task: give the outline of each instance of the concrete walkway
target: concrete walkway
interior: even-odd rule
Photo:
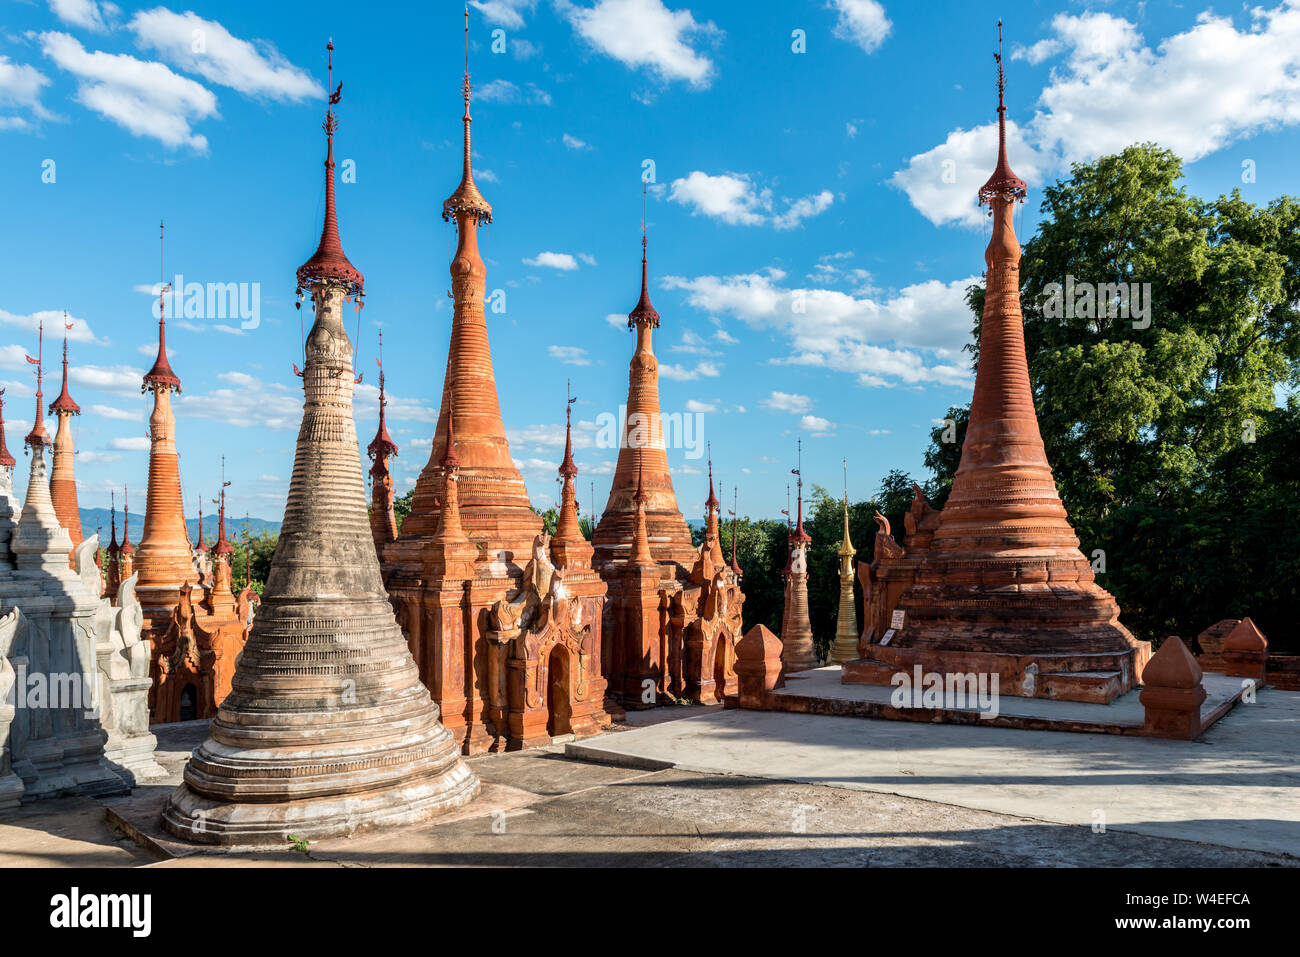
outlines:
[[[809,783],[884,793],[1067,825],[1105,824],[1106,829],[1300,857],[1300,693],[1263,690],[1254,704],[1240,706],[1193,743],[1132,737],[885,721],[739,710],[715,712],[567,745],[569,757],[647,768],[664,768]]]

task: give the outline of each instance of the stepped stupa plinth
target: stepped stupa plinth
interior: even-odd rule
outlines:
[[[926,672],[997,674],[1000,693],[1106,703],[1137,685],[1149,652],[1149,643],[1137,641],[1120,622],[1117,601],[1096,582],[1059,496],[1041,439],[1028,372],[1020,299],[1020,246],[1014,231],[1013,213],[1028,187],[1011,169],[1007,158],[1003,66],[998,52],[999,152],[996,169],[979,193],[980,202],[992,208],[992,235],[985,254],[987,273],[978,362],[969,422],[953,486],[928,545],[920,549],[912,538],[896,559],[889,559],[872,574],[889,581],[889,561],[913,561],[915,575],[889,616],[889,629],[862,644],[863,658],[844,665],[843,681],[888,684],[892,674],[919,666]]]
[[[331,42],[324,226],[317,251],[297,272],[299,289],[309,291],[315,314],[306,342],[302,378],[305,402],[282,529],[254,625],[208,739],[194,752],[162,815],[165,829],[186,840],[214,844],[284,844],[289,835],[309,841],[369,827],[413,823],[469,802],[479,790],[478,779],[460,757],[458,744],[439,721],[439,709],[421,682],[386,595],[368,521],[358,437],[353,416],[353,350],[342,319],[343,304],[364,294],[363,277],[343,253],[336,219],[333,144],[341,86],[333,88]]]

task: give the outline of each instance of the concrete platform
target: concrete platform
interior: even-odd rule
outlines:
[[[1023,731],[1008,728],[857,720],[769,711],[727,710],[567,745],[567,756],[628,766],[793,781],[886,793],[1061,824],[1090,827],[1103,823],[1108,830],[1300,856],[1300,693],[1264,689],[1253,704],[1243,704],[1194,742],[1125,736]],[[1038,706],[1060,703],[1064,708],[1105,707],[1052,702],[1033,702]]]
[[[786,686],[771,693],[777,710],[807,714],[843,716],[907,721],[977,724],[990,727],[1138,735],[1144,734],[1144,710],[1139,700],[1140,690],[1134,689],[1106,704],[1003,695],[997,698],[997,715],[985,718],[975,706],[932,709],[895,707],[891,704],[892,686],[841,682],[841,667],[834,665],[786,676]],[[1207,694],[1201,710],[1203,726],[1211,726],[1238,704],[1244,692],[1241,678],[1206,673],[1202,682]]]

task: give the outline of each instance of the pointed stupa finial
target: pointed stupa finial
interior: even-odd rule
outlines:
[[[74,415],[79,415],[81,411],[77,403],[72,400],[68,391],[68,366],[67,331],[71,329],[73,324],[68,321],[68,313],[64,311],[64,328],[62,366],[62,388],[60,394],[49,407],[49,414],[56,415],[63,413]]]
[[[386,428],[386,381],[382,363],[382,328],[379,332],[379,353],[376,360],[379,370],[379,423],[375,437],[367,447],[367,453],[375,463],[371,470],[372,475],[381,468],[382,458],[397,456],[399,449]]]
[[[660,317],[650,301],[648,290],[648,262],[647,204],[648,184],[643,180],[642,247],[643,245],[641,288],[640,297],[634,309],[629,313],[628,326],[634,328],[639,325],[648,325],[652,328],[658,328],[660,324]]]
[[[5,430],[3,414],[3,401],[4,389],[0,389],[0,468],[12,470],[17,464],[15,459],[8,449],[5,436]]]
[[[849,517],[847,491],[847,459],[843,458],[844,478],[843,509],[843,539],[838,554],[842,556],[853,557],[856,553],[850,538]]]
[[[802,524],[802,483],[801,450],[802,442],[801,437],[798,441],[798,467],[792,471],[797,477],[797,522],[792,537],[792,542],[811,543],[811,538],[805,530]]]
[[[181,390],[181,382],[170,366],[167,355],[165,333],[166,295],[172,289],[171,284],[165,282],[164,244],[165,223],[160,220],[160,273],[159,296],[159,344],[157,358],[151,370],[143,377],[142,392],[148,391],[152,388],[161,389],[174,389],[178,394]]]
[[[463,160],[463,170],[462,179],[457,189],[443,204],[443,220],[449,221],[463,216],[479,224],[492,222],[492,208],[477,188],[473,176],[471,150],[471,117],[470,106],[472,89],[469,68],[469,10],[467,5],[464,10],[465,56],[465,67],[462,88],[464,111],[462,119],[464,127]]]
[[[711,455],[711,442],[707,444],[708,453],[708,463],[709,493],[706,502],[706,509],[710,515],[721,507],[715,493]]]
[[[120,548],[117,540],[116,527],[116,519],[115,490],[111,489],[110,496],[111,538],[107,550],[110,560],[114,560],[119,552]]]
[[[1005,78],[1002,53],[1002,21],[998,20],[999,51],[994,55],[997,67],[999,142],[999,153],[997,165],[994,172],[979,191],[979,203],[984,204],[991,204],[996,197],[1023,199],[1027,192],[1027,184],[1011,170],[1007,155],[1005,104]]]
[[[574,462],[572,452],[571,425],[571,413],[573,404],[578,400],[571,393],[571,379],[566,385],[566,439],[564,457],[559,469],[559,474],[562,479],[570,479],[578,474],[578,470]]]
[[[129,488],[124,486],[124,519],[123,536],[119,551],[124,555],[130,555],[134,553],[134,549],[129,540]]]
[[[203,529],[202,499],[200,495],[198,502],[198,526],[197,535],[198,541],[195,547],[198,552],[207,552],[207,547],[204,540]]]
[[[234,547],[227,541],[225,526],[225,512],[226,490],[232,483],[225,479],[225,456],[222,455],[222,475],[221,486],[217,503],[219,507],[218,514],[219,519],[218,538],[213,550],[214,555],[219,557],[228,556],[234,552]]]
[[[364,296],[364,277],[348,260],[341,245],[337,220],[335,189],[333,138],[339,126],[332,107],[341,101],[342,81],[335,88],[332,77],[332,55],[334,48],[331,40],[327,45],[328,62],[327,111],[323,127],[327,135],[327,156],[325,161],[326,189],[324,222],[317,250],[297,271],[297,282],[300,293],[318,281],[334,281],[342,284],[348,295]]]
[[[25,446],[33,448],[52,445],[52,441],[45,428],[44,423],[43,393],[42,389],[43,375],[43,319],[38,325],[38,355],[35,359],[29,355],[25,356],[27,362],[36,366],[36,380],[37,384],[35,397],[36,405],[34,425],[24,440]]]

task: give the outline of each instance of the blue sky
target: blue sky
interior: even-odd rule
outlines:
[[[1207,197],[1238,187],[1254,202],[1300,191],[1296,123],[1300,121],[1300,8],[1290,4],[1215,9],[1192,3],[880,3],[871,0],[487,0],[471,4],[475,168],[496,216],[482,243],[490,290],[504,293],[505,312],[488,314],[498,387],[513,451],[539,507],[555,502],[567,379],[575,390],[580,500],[604,505],[616,450],[598,447],[596,423],[623,403],[632,338],[622,320],[638,298],[642,169],[653,160],[649,220],[652,298],[664,321],[656,337],[664,412],[699,415],[728,502],[739,483],[742,514],[777,515],[800,438],[806,478],[838,491],[846,456],[851,496],[865,498],[893,466],[920,475],[931,421],[969,397],[967,285],[980,275],[986,228],[973,199],[996,159],[995,20],[1005,19],[1013,167],[1031,186],[1020,237],[1031,235],[1043,186],[1076,162],[1153,138],[1188,158],[1188,188]],[[169,322],[169,343],[184,392],[176,407],[186,508],[215,495],[225,454],[232,513],[280,518],[300,413],[301,316],[293,309],[294,271],[314,250],[321,219],[326,40],[332,36],[343,93],[336,153],[356,174],[338,187],[343,246],[366,278],[367,303],[359,322],[357,419],[363,447],[376,427],[376,333],[383,327],[398,491],[408,489],[427,460],[450,330],[447,263],[455,238],[439,207],[459,181],[462,6],[450,0],[424,4],[209,0],[171,7],[69,0],[9,0],[0,30],[0,180],[3,190],[0,368],[10,448],[17,452],[32,418],[32,379],[20,354],[35,351],[35,321],[46,314],[48,368],[56,375],[61,311],[76,319],[71,347],[81,505],[107,506],[110,488],[146,487],[148,405],[138,386],[157,339],[149,287],[158,281],[158,220],[167,219],[166,277],[259,290],[257,326],[209,316]],[[669,452],[682,511],[699,516],[707,489],[704,460],[677,448]]]

